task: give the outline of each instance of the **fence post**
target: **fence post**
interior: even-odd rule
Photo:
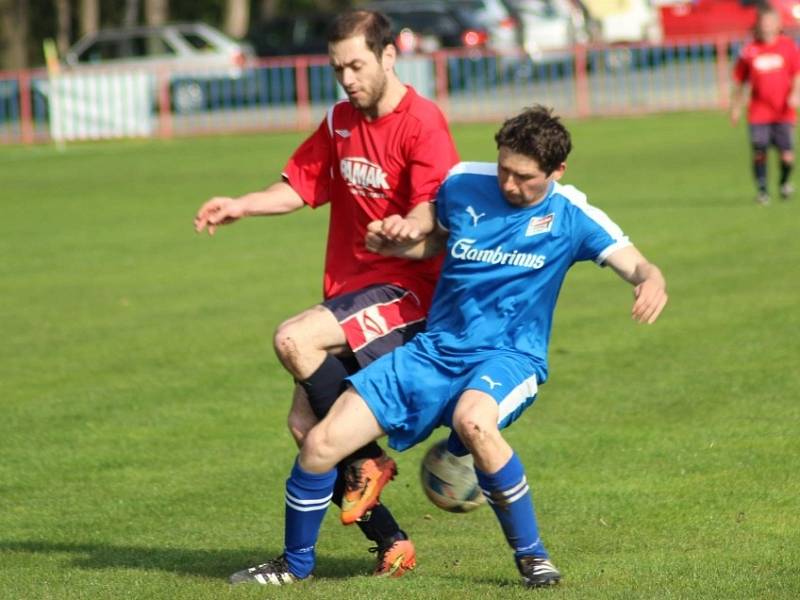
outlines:
[[[716,59],[719,102],[720,108],[725,109],[729,108],[730,104],[730,86],[729,82],[730,66],[728,56],[728,38],[718,37],[716,40]]]
[[[32,112],[32,101],[31,78],[29,71],[20,71],[18,76],[19,86],[20,118],[20,133],[22,142],[26,144],[32,144],[34,141],[34,130]]]
[[[437,103],[448,121],[450,120],[449,83],[447,64],[447,55],[440,51],[433,54],[435,70],[435,92]]]
[[[297,125],[298,129],[305,130],[311,126],[311,116],[308,72],[309,66],[309,60],[305,57],[298,57],[295,61],[295,78],[297,97]]]
[[[157,79],[158,107],[159,111],[159,122],[158,133],[161,138],[173,138],[173,128],[171,108],[170,79],[170,75],[168,69],[159,69],[156,75]]]
[[[577,116],[582,117],[589,116],[591,112],[590,99],[589,97],[587,47],[585,44],[577,44],[574,46],[575,58],[575,97]]]

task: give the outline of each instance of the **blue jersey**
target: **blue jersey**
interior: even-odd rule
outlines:
[[[536,365],[540,384],[547,378],[547,350],[555,305],[566,272],[576,261],[593,260],[601,266],[610,253],[631,244],[619,227],[600,210],[588,204],[585,195],[574,187],[552,182],[543,201],[526,208],[512,206],[505,199],[499,186],[496,163],[463,162],[453,168],[439,190],[436,202],[438,221],[449,233],[446,258],[437,287],[424,336],[443,354],[508,351],[523,353]]]

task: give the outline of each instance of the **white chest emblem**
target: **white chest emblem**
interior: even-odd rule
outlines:
[[[533,217],[529,223],[526,231],[525,236],[528,237],[544,233],[550,232],[554,221],[554,213],[549,214],[541,217]]]

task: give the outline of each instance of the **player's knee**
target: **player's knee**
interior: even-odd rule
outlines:
[[[293,363],[295,359],[302,351],[303,342],[300,329],[290,322],[283,322],[276,330],[273,337],[273,345],[277,356],[282,361],[284,365]]]
[[[304,443],[305,439],[309,432],[314,426],[316,424],[316,420],[301,412],[293,409],[289,414],[287,420],[288,428],[298,447],[302,447]]]
[[[301,449],[301,462],[304,467],[319,472],[325,471],[334,467],[338,461],[337,449],[332,445],[324,427],[313,427],[305,436]]]
[[[466,447],[472,450],[479,448],[499,433],[498,432],[496,423],[477,414],[470,412],[465,412],[454,416],[453,426]]]
[[[767,149],[763,147],[757,146],[753,146],[753,160],[755,163],[764,164],[767,160]]]

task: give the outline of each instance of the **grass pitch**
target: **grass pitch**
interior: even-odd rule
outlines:
[[[397,456],[401,475],[383,497],[418,545],[419,568],[403,580],[375,580],[367,544],[355,528],[342,528],[331,511],[323,527],[316,580],[290,589],[229,588],[226,575],[282,550],[283,484],[295,452],[284,425],[291,383],[272,354],[271,331],[282,319],[318,301],[327,212],[306,210],[278,219],[250,220],[222,230],[213,239],[193,235],[190,221],[199,204],[212,195],[244,193],[273,181],[300,135],[259,136],[76,145],[61,153],[50,147],[0,148],[0,315],[0,599],[149,598],[522,598],[538,592],[523,591],[493,515],[485,508],[466,515],[443,514],[425,500],[416,478],[424,446]],[[575,147],[565,180],[581,188],[614,218],[668,277],[671,300],[660,322],[650,328],[631,323],[629,286],[594,265],[578,265],[568,277],[557,309],[551,348],[551,376],[534,406],[507,434],[527,466],[544,538],[565,578],[560,589],[539,592],[554,598],[800,598],[800,433],[799,200],[766,208],[754,206],[744,130],[733,130],[715,113],[572,122]],[[463,159],[494,160],[493,125],[454,128]]]

